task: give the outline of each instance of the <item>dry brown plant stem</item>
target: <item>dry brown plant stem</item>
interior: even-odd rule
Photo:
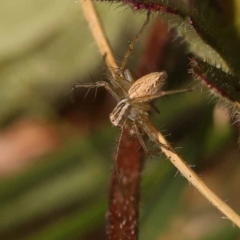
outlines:
[[[179,171],[199,192],[207,198],[210,203],[211,203],[217,208],[229,219],[236,225],[240,228],[240,219],[239,215],[235,212],[224,202],[210,190],[196,174],[173,149],[172,147],[163,136],[150,120],[142,126],[147,133],[150,139],[156,143],[166,156],[176,167]],[[89,25],[91,31],[102,55],[107,57],[105,59],[107,65],[111,67],[109,69],[114,79],[115,73],[114,68],[116,69],[118,67],[114,58],[112,52],[100,23],[93,4],[92,0],[80,0],[81,5],[87,21]],[[162,148],[162,144],[166,145],[171,151],[163,147]]]

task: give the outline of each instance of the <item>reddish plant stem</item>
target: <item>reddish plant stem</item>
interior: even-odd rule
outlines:
[[[107,231],[108,239],[119,239],[134,240],[138,239],[138,218],[139,212],[138,208],[139,202],[139,190],[141,170],[143,161],[142,160],[142,151],[139,149],[140,145],[137,139],[130,137],[127,130],[124,131],[120,140],[120,145],[117,158],[118,166],[119,171],[121,175],[122,187],[123,189],[120,188],[117,176],[116,171],[113,172],[110,193],[110,201],[108,217],[109,223]],[[123,197],[122,190],[125,192]]]

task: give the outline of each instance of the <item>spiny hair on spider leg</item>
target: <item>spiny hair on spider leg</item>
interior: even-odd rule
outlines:
[[[179,170],[178,169],[174,175],[174,177],[177,177],[180,173],[180,176],[183,176]]]
[[[139,152],[142,148],[141,144],[136,150],[136,152]]]
[[[159,122],[157,125],[156,123],[157,128],[161,130],[161,132],[165,133],[169,131],[166,129],[161,129],[164,127],[161,123],[161,126]],[[169,135],[171,135],[171,133],[166,134]]]
[[[117,54],[115,54],[115,58],[117,58],[117,60],[123,60],[124,58],[125,57]]]
[[[87,96],[91,89],[92,88],[88,88],[88,89],[83,99],[83,103],[84,102]]]
[[[82,89],[86,87],[76,86],[79,85],[84,85],[84,83],[78,81],[78,83],[73,86],[70,92],[71,94],[71,98],[72,102],[75,102],[74,98],[75,92],[76,94],[77,88],[78,88]],[[92,87],[88,87],[85,95],[83,99],[83,103],[84,102],[86,98],[89,93],[91,88],[94,88]],[[95,88],[94,101],[96,100],[97,91],[97,87],[93,87]],[[95,83],[94,81],[91,82]]]
[[[89,74],[91,80],[93,81],[91,82],[95,82],[93,77],[90,72],[87,73]]]
[[[156,150],[154,152],[154,150],[149,154],[151,155],[149,155],[152,160],[155,159],[159,158],[157,157],[162,157],[163,153],[160,149],[158,149]]]
[[[162,129],[166,126],[161,123],[157,123],[155,124],[157,128],[157,130],[158,128],[161,132],[166,133],[169,131],[166,129]],[[167,134],[170,135],[171,135],[171,133]],[[164,137],[166,135],[165,133]]]
[[[180,146],[176,147],[174,147],[174,149],[179,156],[182,152],[184,148]],[[172,144],[171,143],[171,145],[172,145]]]
[[[117,55],[117,59],[118,57],[117,61],[118,65],[121,65],[122,61],[126,60],[125,59],[125,56],[123,56]],[[132,57],[134,56],[130,56],[128,59],[128,61],[134,58]],[[120,62],[120,60],[121,60],[121,61]]]
[[[191,169],[196,168],[197,165],[195,164],[189,165],[191,164],[188,165]]]

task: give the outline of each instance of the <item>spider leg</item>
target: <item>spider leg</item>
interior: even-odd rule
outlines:
[[[174,149],[173,149],[162,143],[161,143],[154,138],[154,136],[151,131],[148,127],[147,124],[143,124],[141,125],[143,129],[148,136],[152,142],[156,143],[160,148],[165,148],[165,149],[170,151],[174,153],[175,153]]]
[[[123,73],[125,78],[128,82],[132,83],[136,82],[134,81],[138,79],[138,78],[134,72],[128,69],[125,69]]]
[[[134,123],[133,125],[135,132],[142,147],[145,153],[145,154],[149,155],[153,155],[152,156],[156,154],[158,154],[162,152],[161,150],[159,151],[160,150],[154,151],[149,151],[141,134],[138,129],[137,125]],[[163,144],[161,144],[161,146],[167,148],[169,151],[169,148]]]
[[[118,166],[118,156],[120,145],[121,139],[123,134],[124,128],[121,128],[117,141],[115,150],[114,159],[114,169],[116,173],[117,179],[119,186],[121,192],[124,198],[126,198],[124,191],[124,187],[123,186],[121,174]]]
[[[90,89],[89,87],[83,99],[83,103],[84,102],[87,96],[90,91]]]
[[[118,102],[120,98],[120,97],[116,90],[108,83],[104,81],[97,81],[99,82],[87,83],[83,83],[75,84],[72,89],[71,91],[71,95],[73,99],[73,95],[77,88],[90,88],[88,89],[93,88],[104,87]]]
[[[160,113],[160,111],[159,110],[153,102],[150,103],[151,108],[157,112],[159,115]]]
[[[126,52],[120,67],[118,71],[117,72],[116,76],[119,77],[122,73],[127,63],[127,61],[128,61],[135,44],[143,32],[148,23],[149,23],[150,19],[150,13],[152,12],[148,11],[147,15],[147,19],[146,20],[139,31],[135,37],[131,42],[129,45],[129,47],[127,51]]]
[[[144,151],[147,155],[150,155],[150,152],[147,147],[140,132],[139,133],[138,125],[137,127],[136,123],[133,122],[134,133],[135,133]]]
[[[142,97],[133,98],[129,101],[133,103],[138,103],[149,102],[157,98],[163,97],[163,96],[175,94],[180,93],[190,92],[193,91],[194,88],[186,88],[188,89],[174,90],[166,91],[162,91],[159,93],[151,95],[142,96]]]

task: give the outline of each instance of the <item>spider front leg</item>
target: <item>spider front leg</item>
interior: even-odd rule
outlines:
[[[156,94],[143,96],[134,98],[131,98],[130,102],[133,103],[140,103],[149,102],[155,99],[165,96],[174,94],[190,92],[193,91],[194,88],[192,87],[190,88],[178,90],[162,91]]]
[[[89,88],[87,89],[93,88],[104,87],[118,102],[120,98],[120,97],[116,89],[114,88],[108,83],[104,81],[97,81],[99,82],[87,83],[83,83],[75,84],[72,89],[71,91],[72,95],[72,97],[77,88]]]
[[[139,141],[141,146],[143,149],[146,155],[151,155],[151,156],[162,153],[162,151],[160,150],[153,150],[149,151],[144,140],[142,135],[139,130],[139,127],[135,123],[133,124],[134,132],[133,134],[135,134]],[[172,151],[172,149],[171,149],[167,146],[163,144],[159,143],[159,146],[164,148],[170,151]],[[143,131],[144,129],[144,135],[145,133],[148,137],[149,130],[146,131],[146,127],[142,127]],[[149,137],[151,141],[152,140],[153,142],[153,139]]]
[[[147,18],[146,20],[137,34],[134,39],[130,42],[128,50],[126,52],[120,67],[118,71],[117,70],[116,74],[117,79],[122,73],[125,68],[126,65],[133,50],[135,44],[140,37],[141,35],[144,31],[150,20],[151,11],[149,10],[147,14]]]

